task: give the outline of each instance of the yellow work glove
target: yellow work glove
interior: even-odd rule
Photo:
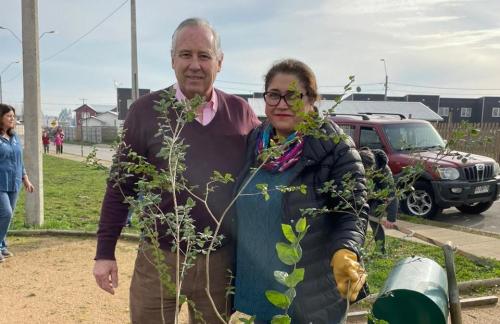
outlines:
[[[363,267],[358,263],[357,256],[355,253],[347,249],[341,249],[336,251],[331,260],[331,264],[334,276],[337,286],[337,288],[343,298],[349,298],[350,301],[355,301],[366,280],[366,273]]]

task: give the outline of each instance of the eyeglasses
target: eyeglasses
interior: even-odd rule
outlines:
[[[301,100],[305,95],[301,93],[289,92],[283,95],[277,92],[271,91],[267,92],[264,92],[263,97],[264,97],[264,101],[270,106],[278,106],[281,101],[282,98],[288,106],[292,106],[293,100]]]

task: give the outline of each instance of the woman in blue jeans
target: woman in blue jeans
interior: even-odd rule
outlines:
[[[15,109],[7,104],[0,104],[0,262],[4,261],[6,257],[10,257],[14,255],[7,250],[6,236],[13,214],[18,196],[21,186],[21,182],[24,186],[26,191],[33,192],[34,188],[29,180],[24,168],[23,160],[22,147],[19,139],[13,130],[16,124]]]

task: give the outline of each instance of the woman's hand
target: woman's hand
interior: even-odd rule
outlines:
[[[26,191],[32,193],[34,191],[34,187],[30,181],[29,180],[27,175],[26,174],[23,178],[23,184]]]
[[[338,291],[342,297],[348,299],[351,301],[355,301],[366,280],[367,275],[363,267],[359,264],[355,253],[346,249],[339,249],[334,255],[331,261],[331,264]]]

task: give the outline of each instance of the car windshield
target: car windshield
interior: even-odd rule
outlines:
[[[445,143],[439,134],[432,125],[420,123],[416,124],[405,123],[403,124],[392,124],[384,126],[384,131],[388,139],[390,144],[395,151],[417,150],[440,149],[445,147]]]

